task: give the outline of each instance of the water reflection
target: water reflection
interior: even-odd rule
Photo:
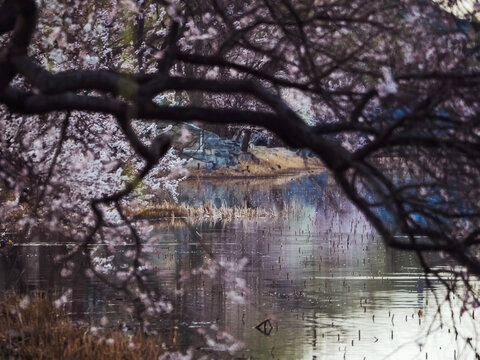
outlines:
[[[157,328],[162,330],[165,340],[177,343],[180,347],[201,346],[201,340],[189,330],[215,325],[228,331],[247,344],[239,356],[261,359],[432,359],[472,358],[467,348],[464,353],[455,340],[453,328],[445,319],[445,326],[425,338],[437,309],[433,295],[428,289],[414,254],[385,248],[370,226],[328,181],[325,173],[320,175],[272,181],[208,182],[185,183],[181,189],[181,200],[197,206],[212,199],[219,206],[245,206],[270,208],[282,213],[277,219],[257,219],[189,225],[157,225],[152,235],[163,239],[148,248],[156,282],[171,293],[186,288],[172,297],[175,307],[173,317],[158,320]],[[122,309],[122,297],[97,280],[79,275],[68,281],[60,277],[54,263],[55,255],[66,253],[69,245],[58,239],[50,239],[42,236],[30,243],[20,244],[2,254],[0,284],[1,288],[46,289],[60,292],[72,288],[71,311],[76,320],[93,321],[106,314],[115,326],[123,327],[132,320]],[[200,267],[208,253],[217,261],[238,261],[245,257],[249,262],[241,273],[249,290],[242,305],[235,304],[226,297],[228,286],[221,277],[193,276],[185,282],[181,281],[183,271]],[[113,259],[104,261],[120,261],[126,249],[119,247]],[[465,318],[461,328],[469,335],[473,326]],[[260,333],[256,326],[268,319]],[[95,254],[102,258],[102,248],[98,247]],[[443,259],[431,259],[441,266]]]

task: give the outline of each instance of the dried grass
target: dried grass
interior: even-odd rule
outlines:
[[[65,312],[56,308],[48,297],[41,293],[34,294],[28,306],[20,306],[22,298],[18,295],[11,293],[6,293],[1,297],[0,308],[0,358],[11,359],[100,359],[156,359],[162,352],[159,339],[140,334],[130,335],[118,331],[106,330],[95,335],[90,332],[89,327],[74,325]]]
[[[278,167],[280,164],[280,169],[296,170],[325,168],[324,167],[320,159],[316,157],[303,157],[298,155],[297,153],[284,148],[275,148],[253,147],[251,151],[259,160],[267,166]]]
[[[170,219],[173,221],[178,218],[185,218],[191,222],[243,219],[272,218],[280,215],[272,210],[268,210],[259,208],[235,207],[228,207],[222,206],[219,208],[212,204],[204,204],[201,206],[194,206],[183,204],[176,204],[167,202],[157,203],[149,203],[135,209],[129,208],[125,211],[127,215],[137,220]]]
[[[12,190],[8,190],[0,185],[0,201],[15,201],[16,197],[15,192]]]
[[[255,160],[247,161],[243,161],[239,163],[236,169],[230,168],[222,168],[207,172],[203,169],[189,169],[190,177],[220,178],[231,178],[240,177],[244,178],[257,177],[272,177],[288,175],[304,172],[316,171],[326,169],[320,159],[316,157],[301,157],[294,152],[284,148],[275,148],[253,147],[250,152],[255,156]]]

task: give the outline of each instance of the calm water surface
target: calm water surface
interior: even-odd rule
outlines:
[[[216,326],[226,330],[245,343],[245,348],[232,358],[280,359],[473,359],[462,337],[472,337],[475,345],[475,321],[466,315],[460,317],[456,308],[452,310],[460,334],[456,339],[449,310],[445,305],[438,314],[435,294],[441,302],[445,296],[443,289],[433,280],[434,292],[427,288],[425,279],[414,254],[387,249],[362,217],[329,182],[327,173],[299,178],[257,181],[207,182],[182,183],[180,201],[198,206],[210,201],[215,207],[232,206],[268,209],[278,215],[264,218],[243,219],[192,224],[157,224],[151,234],[159,239],[150,249],[149,259],[156,274],[155,279],[167,292],[182,289],[181,277],[184,271],[200,267],[207,256],[212,256],[216,261],[237,263],[243,259],[249,260],[239,275],[246,281],[248,292],[243,295],[244,304],[236,304],[227,296],[230,286],[220,277],[196,276],[186,281],[183,293],[175,297],[175,320],[167,325],[159,319],[158,328],[169,327],[168,336],[183,348],[197,345],[187,329]],[[4,288],[15,286],[30,289],[53,289],[60,293],[72,287],[71,308],[73,318],[94,323],[105,314],[112,324],[120,327],[131,320],[126,312],[120,310],[121,297],[97,280],[81,277],[73,283],[61,278],[53,268],[53,257],[67,251],[68,246],[40,236],[34,243],[18,244],[15,249],[16,257],[2,258],[0,284]],[[104,259],[105,263],[119,261],[125,249],[118,249],[114,258]],[[267,319],[271,325],[262,332],[254,327]],[[439,266],[447,266],[442,259],[431,258]],[[438,315],[443,315],[444,326],[439,327]],[[97,248],[95,255],[102,259],[102,248]]]

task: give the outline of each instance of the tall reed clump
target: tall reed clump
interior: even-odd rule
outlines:
[[[185,218],[190,221],[194,222],[203,221],[210,221],[244,219],[250,220],[260,218],[274,218],[282,215],[277,211],[260,208],[236,207],[230,207],[223,205],[217,208],[215,205],[206,203],[199,206],[194,206],[180,203],[178,204],[167,202],[157,203],[151,202],[141,207],[135,208],[129,208],[125,211],[127,215],[132,217],[137,220],[147,220],[167,218]]]
[[[104,330],[94,334],[89,326],[78,326],[73,323],[63,310],[57,309],[49,298],[41,293],[34,294],[31,298],[23,297],[13,293],[6,293],[0,297],[0,358],[5,359],[95,359],[157,359],[162,352],[160,339],[139,334],[132,335],[112,330]]]

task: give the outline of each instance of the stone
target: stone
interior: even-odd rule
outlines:
[[[195,129],[194,132],[199,132],[196,135],[202,134],[201,138],[203,139],[199,148],[191,149],[186,148],[182,150],[182,157],[191,159],[187,165],[189,167],[197,167],[199,166],[208,169],[219,169],[227,166],[235,168],[238,165],[239,157],[242,153],[240,150],[240,142],[229,139],[223,139],[218,135],[208,131],[202,131]]]

